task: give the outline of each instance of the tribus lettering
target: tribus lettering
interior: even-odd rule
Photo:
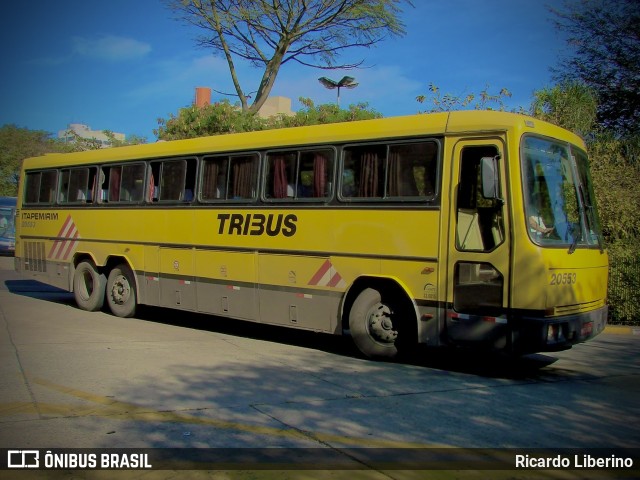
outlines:
[[[218,234],[241,235],[254,235],[256,236],[266,234],[270,236],[276,236],[280,234],[290,237],[296,234],[296,228],[297,216],[293,214],[270,214],[266,215],[262,214],[238,214],[220,213],[217,217],[219,221],[219,227]]]

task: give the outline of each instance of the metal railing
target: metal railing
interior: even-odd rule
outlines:
[[[608,294],[609,310],[609,323],[613,324],[634,325],[640,325],[640,258],[632,256],[631,257],[619,258],[611,262],[610,269]]]

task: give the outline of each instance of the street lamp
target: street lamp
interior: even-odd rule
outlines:
[[[340,88],[346,88],[351,89],[356,87],[359,83],[354,83],[355,78],[349,76],[345,76],[338,82],[337,82],[326,77],[322,77],[317,80],[328,89],[333,89],[337,88],[337,106],[340,107]]]

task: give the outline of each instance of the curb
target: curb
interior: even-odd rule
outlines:
[[[607,325],[605,328],[603,333],[610,334],[621,335],[625,335],[640,336],[640,326],[635,326],[613,325]]]

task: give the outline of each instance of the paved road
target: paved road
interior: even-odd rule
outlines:
[[[640,447],[640,336],[607,333],[565,352],[514,359],[459,351],[427,351],[412,363],[384,363],[361,359],[343,338],[270,327],[169,310],[147,309],[137,319],[120,319],[103,312],[87,313],[76,308],[71,295],[21,277],[12,270],[12,259],[0,258],[0,448],[153,447],[416,447],[426,446],[543,448]]]

